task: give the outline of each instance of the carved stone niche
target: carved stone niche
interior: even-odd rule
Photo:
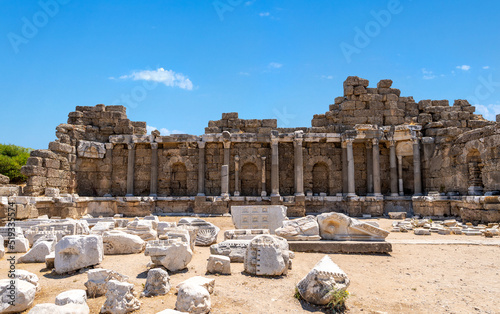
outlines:
[[[104,143],[89,141],[80,140],[78,145],[77,152],[79,157],[90,158],[100,159],[104,158],[106,151],[105,145]]]

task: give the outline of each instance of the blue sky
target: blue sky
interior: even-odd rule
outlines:
[[[71,0],[9,1],[1,0],[0,5],[0,84],[1,88],[0,143],[10,143],[33,148],[45,148],[55,137],[55,126],[67,121],[67,114],[78,105],[124,104],[130,120],[143,121],[167,134],[173,132],[203,134],[209,120],[219,120],[222,112],[239,112],[241,118],[276,118],[280,127],[309,126],[314,113],[325,113],[335,97],[342,95],[342,83],[348,75],[356,75],[370,80],[371,87],[381,79],[392,78],[394,87],[402,90],[402,96],[412,96],[416,99],[467,99],[477,106],[478,112],[493,120],[500,111],[499,1],[321,1],[246,1],[232,0],[198,1],[81,1]]]

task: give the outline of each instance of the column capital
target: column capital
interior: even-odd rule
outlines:
[[[374,145],[378,145],[380,141],[380,139],[378,138],[373,138],[372,141],[373,146]]]
[[[372,142],[373,141],[367,141],[366,143],[366,147],[367,149],[371,149],[373,145]]]
[[[105,143],[105,147],[107,150],[112,149],[113,149],[114,145],[113,143]]]
[[[344,140],[346,144],[347,145],[353,146],[352,145],[354,141],[354,138],[345,138]]]
[[[267,157],[265,156],[261,156],[261,160],[264,161],[265,161]]]
[[[151,143],[151,148],[155,150],[158,149],[158,143]]]
[[[132,149],[134,149],[136,144],[134,143],[128,143],[127,146],[129,150]]]
[[[238,155],[235,155],[234,158],[235,162],[239,162],[240,159]]]
[[[412,137],[411,140],[413,144],[419,144],[419,138],[417,137]]]
[[[279,138],[277,137],[271,137],[271,144],[274,145],[278,145],[279,141]]]
[[[300,138],[297,137],[293,139],[294,146],[302,146],[303,142],[303,138],[300,137]]]
[[[198,144],[198,148],[203,148],[201,149],[205,148],[206,142],[204,141],[198,141],[197,144]]]
[[[392,139],[393,140],[388,141],[388,145],[391,146],[395,146],[396,145],[396,141]]]
[[[231,141],[223,141],[223,144],[225,149],[229,149],[231,146]]]

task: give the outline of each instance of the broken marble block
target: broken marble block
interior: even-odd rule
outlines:
[[[104,269],[92,269],[87,272],[88,281],[84,284],[87,289],[87,296],[90,298],[95,298],[106,294],[107,290],[107,281],[112,280],[123,282],[127,281],[128,277],[117,272],[112,270]]]
[[[414,234],[417,235],[431,235],[431,233],[429,229],[419,228],[415,228],[414,230]]]
[[[27,281],[19,279],[15,280],[15,284],[13,284],[11,279],[0,279],[0,313],[20,313],[24,311],[30,307],[33,303],[35,298],[36,290],[37,290],[35,285]],[[10,292],[14,291],[14,293]]]
[[[327,305],[334,297],[333,291],[346,290],[350,282],[345,272],[336,265],[328,256],[324,256],[302,280],[297,285],[298,291],[303,299],[310,303],[318,305]]]
[[[186,218],[181,218],[178,223],[178,226],[182,226],[185,225],[195,227],[199,230],[198,231],[196,237],[195,245],[202,246],[208,246],[212,244],[217,242],[217,236],[220,230],[221,229],[211,223],[199,218],[194,218],[188,217]]]
[[[56,244],[55,253],[55,260],[54,264],[56,272],[60,274],[99,264],[103,259],[103,241],[101,236],[97,235],[74,235],[70,236],[67,236],[62,239]]]
[[[374,241],[383,241],[388,236],[390,232],[372,225],[350,217],[341,213],[332,212],[328,213],[324,213],[317,216],[320,232],[321,239],[332,240],[351,240]]]
[[[16,237],[16,238],[8,240],[7,248],[7,252],[10,253],[24,253],[28,252],[29,248],[29,240],[23,237]]]
[[[209,293],[210,294],[212,294],[214,290],[215,280],[216,279],[200,276],[195,276],[187,279],[177,285],[176,288],[178,290],[184,285],[192,285],[192,284],[201,286],[205,288]]]
[[[260,235],[251,240],[246,251],[244,261],[244,271],[250,274],[265,276],[275,276],[286,275],[290,267],[291,269],[291,259],[294,255],[290,250],[286,239],[272,235]]]
[[[207,267],[207,272],[210,273],[227,274],[231,274],[230,263],[230,259],[228,256],[216,255],[210,255],[208,260]]]
[[[145,246],[145,241],[140,238],[139,236],[116,230],[108,231],[103,233],[103,240],[104,254],[107,255],[132,254],[134,254],[142,252]]]
[[[283,226],[283,221],[287,220],[287,207],[282,205],[253,205],[249,206],[231,206],[231,212],[233,223],[237,229],[269,229],[271,234],[274,234],[275,230]]]
[[[144,254],[151,257],[153,265],[166,267],[165,268],[170,271],[178,271],[187,267],[192,258],[193,254],[192,250],[190,248],[189,243],[183,242],[179,239],[174,239],[170,240],[163,240],[147,241],[146,248]]]
[[[100,313],[121,314],[127,313],[135,311],[139,309],[141,304],[139,300],[134,296],[134,285],[130,283],[117,281],[115,280],[110,280],[107,284],[106,300],[101,309]]]
[[[155,225],[153,220],[139,220],[137,217],[135,220],[129,223],[124,231],[130,234],[137,235],[142,238],[145,242],[146,241],[156,240],[157,236],[157,232],[154,227]]]
[[[211,300],[209,292],[202,286],[194,284],[185,284],[179,289],[175,306],[178,311],[193,313],[209,313],[211,308]]]
[[[263,234],[270,234],[269,229],[236,229],[232,230],[226,230],[224,233],[224,240],[250,240],[254,238],[255,236]]]
[[[189,231],[187,229],[179,227],[174,227],[170,228],[163,228],[162,230],[162,234],[158,236],[160,240],[165,240],[178,238],[182,241],[190,244],[190,247],[193,251],[193,247],[191,247],[191,239]],[[193,245],[194,247],[194,243],[193,241]]]
[[[90,231],[91,235],[92,234],[102,235],[104,232],[112,230],[115,228],[115,222],[113,221],[98,221],[92,228]]]
[[[55,253],[54,251],[45,256],[45,260],[46,268],[48,269],[52,269],[56,266],[54,266],[55,260]]]
[[[20,269],[16,269],[15,271],[15,275],[18,280],[23,280],[35,285],[37,292],[41,290],[41,287],[39,283],[39,279],[37,275],[28,271]]]
[[[320,240],[321,238],[319,235],[319,226],[315,216],[308,216],[291,220],[287,220],[283,221],[283,227],[279,228],[275,230],[276,235],[280,236],[288,240],[293,240],[304,241],[308,240],[311,241]]]
[[[231,262],[243,263],[245,258],[246,250],[251,240],[227,240],[220,243],[211,245],[210,248],[210,253],[215,255],[219,255],[228,256]]]
[[[144,290],[141,295],[147,297],[159,295],[164,295],[168,293],[171,288],[169,273],[161,268],[155,268],[148,271],[147,279]]]
[[[87,304],[70,303],[63,305],[58,305],[50,303],[42,303],[34,306],[27,314],[89,314],[90,310]]]
[[[75,289],[71,290],[68,290],[63,292],[56,296],[55,303],[57,305],[64,305],[72,303],[77,304],[86,304],[87,302],[87,295],[85,290],[81,289]]]
[[[37,241],[31,249],[25,254],[18,259],[18,263],[45,263],[45,257],[55,250],[55,241]]]

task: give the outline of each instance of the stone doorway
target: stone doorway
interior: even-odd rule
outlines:
[[[329,180],[329,176],[328,167],[326,164],[319,162],[321,163],[316,163],[313,167],[312,173],[313,181],[313,187],[312,189],[313,195],[320,195],[320,193],[325,193],[328,195]]]
[[[241,196],[260,196],[259,189],[261,175],[260,177],[259,172],[257,166],[253,163],[247,163],[242,166],[241,172]]]

